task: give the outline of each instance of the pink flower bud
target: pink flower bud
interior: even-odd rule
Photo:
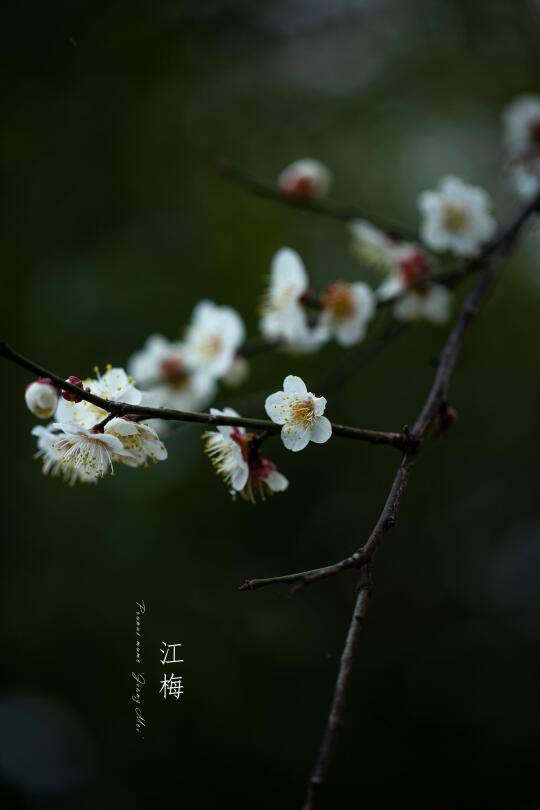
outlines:
[[[58,393],[52,384],[50,378],[38,378],[38,380],[33,382],[26,386],[25,393],[25,401],[28,408],[36,417],[45,419],[49,418],[53,415],[57,405],[58,399]]]
[[[278,178],[277,184],[282,193],[287,196],[311,199],[319,199],[325,196],[332,182],[332,175],[328,168],[316,160],[307,158],[296,161],[285,168]]]
[[[77,395],[67,391],[62,391],[62,396],[65,400],[76,403],[81,402],[83,398],[78,396]],[[73,375],[72,375],[67,378],[67,382],[80,388],[83,390],[83,384],[81,379]]]

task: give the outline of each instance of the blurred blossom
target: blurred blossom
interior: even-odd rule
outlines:
[[[239,387],[248,379],[250,371],[250,365],[248,360],[241,355],[237,355],[229,369],[222,378],[223,383],[232,388]]]
[[[347,347],[359,342],[364,338],[369,320],[374,316],[376,304],[374,295],[370,287],[361,281],[353,284],[337,283],[328,285],[322,297],[323,310],[321,316],[321,325],[327,327],[330,333],[334,335],[337,342],[342,346]]]
[[[493,234],[497,226],[490,212],[492,204],[489,194],[482,189],[467,184],[457,177],[448,175],[441,178],[436,190],[423,192],[419,198],[419,205],[422,216],[421,231],[421,238],[427,246],[437,251],[449,250],[457,255],[466,257],[474,255]]]
[[[506,107],[503,113],[503,138],[508,153],[510,178],[513,186],[519,195],[525,198],[530,198],[536,194],[540,186],[540,96],[525,94],[518,97]]]
[[[159,405],[166,406],[179,410],[198,410],[207,406],[214,398],[217,388],[215,380],[200,370],[189,368],[184,343],[179,341],[172,342],[160,334],[153,334],[148,337],[143,348],[132,355],[128,362],[128,369],[138,384],[144,388],[150,388]]]
[[[311,158],[305,158],[294,162],[285,168],[278,177],[277,184],[279,189],[287,196],[305,198],[319,199],[326,196],[332,181],[332,175],[329,169],[319,161]]]
[[[300,353],[316,351],[327,339],[328,335],[327,329],[318,323],[309,325],[306,311],[301,301],[302,296],[308,291],[308,276],[302,261],[297,252],[289,248],[282,248],[273,256],[269,284],[263,300],[260,328],[263,335],[270,340],[282,339],[287,348]]]
[[[394,305],[393,310],[394,316],[399,320],[405,321],[426,320],[437,325],[442,325],[449,320],[452,297],[451,293],[442,285],[433,284],[424,288],[407,291]]]
[[[238,350],[245,339],[245,327],[242,319],[235,310],[227,306],[218,306],[211,301],[203,300],[196,305],[193,311],[190,324],[185,336],[185,348],[187,365],[192,369],[203,372],[213,379],[218,379],[230,369]]]

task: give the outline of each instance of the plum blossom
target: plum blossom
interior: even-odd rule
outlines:
[[[352,219],[349,224],[349,231],[351,235],[351,251],[363,264],[384,274],[390,274],[394,267],[394,250],[396,246],[396,241],[383,231],[367,221],[359,219]]]
[[[323,310],[321,316],[321,324],[327,327],[330,332],[334,334],[336,341],[342,346],[347,347],[359,342],[364,338],[369,320],[373,317],[375,310],[375,299],[371,288],[363,282],[353,283],[354,284],[340,283],[331,284],[327,287],[322,297]]]
[[[234,359],[232,364],[222,379],[223,383],[229,387],[234,388],[241,386],[249,377],[250,369],[249,361],[242,355],[237,355]]]
[[[419,205],[423,218],[421,229],[422,239],[427,246],[437,251],[449,250],[460,256],[473,256],[479,249],[494,233],[496,224],[490,212],[491,206],[491,198],[485,190],[465,184],[459,177],[448,175],[440,179],[438,189],[423,192],[419,198]]]
[[[244,499],[254,503],[258,497],[264,501],[267,495],[286,490],[289,481],[278,471],[274,463],[262,457],[258,448],[256,435],[248,432],[242,427],[218,425],[216,431],[207,431],[202,435],[206,440],[205,451],[209,456],[218,474],[222,475],[234,498],[238,492]],[[223,410],[211,409],[211,415],[239,417],[238,413],[230,407]]]
[[[522,94],[513,100],[503,111],[503,133],[505,145],[509,152],[514,155],[524,154],[532,148],[537,150],[540,146],[540,96],[531,94]]]
[[[328,339],[328,330],[319,323],[310,325],[306,310],[302,303],[302,298],[308,291],[308,277],[302,261],[298,253],[290,248],[284,247],[277,251],[272,260],[269,285],[263,300],[260,328],[263,335],[270,340],[282,340],[288,349],[301,353],[316,351]]]
[[[307,388],[303,380],[297,376],[289,375],[284,380],[283,389],[268,396],[265,403],[265,410],[272,421],[282,425],[281,438],[286,448],[296,452],[305,448],[310,441],[317,443],[324,443],[329,439],[332,433],[332,427],[330,421],[323,415],[326,407],[326,397],[315,397]]]
[[[38,439],[38,455],[43,458],[43,472],[62,476],[71,484],[78,480],[87,481],[103,477],[109,469],[113,473],[113,461],[120,457],[132,455],[126,450],[118,437],[101,432],[93,428],[89,429],[73,422],[64,422],[51,424],[48,429],[38,426],[31,431]]]
[[[154,429],[144,422],[137,422],[124,418],[114,418],[105,426],[105,435],[118,437],[126,454],[119,454],[118,460],[125,465],[135,467],[148,466],[147,457],[151,458],[154,463],[167,458],[167,450]]]
[[[424,278],[430,266],[429,257],[421,247],[412,243],[399,243],[393,250],[393,263],[388,278],[376,289],[376,296],[379,301],[385,301],[400,294],[405,290],[415,286]]]
[[[35,381],[26,386],[25,393],[25,401],[28,408],[34,416],[44,419],[49,418],[54,414],[58,400],[58,393],[52,384],[50,378],[40,377]]]
[[[190,325],[186,333],[184,346],[187,368],[205,373],[210,379],[217,379],[223,376],[231,367],[238,350],[245,339],[245,327],[243,321],[235,310],[226,306],[218,306],[209,300],[203,300],[196,305],[193,311]]]
[[[145,464],[148,457],[155,462],[167,458],[167,452],[154,429],[148,424],[110,416],[108,412],[86,400],[69,401],[59,398],[55,415],[56,421],[46,427],[36,426],[31,432],[38,440],[38,451],[36,456],[42,459],[44,473],[63,477],[71,486],[78,481],[94,483],[109,471],[113,472],[113,464],[117,462],[135,467]],[[85,389],[109,401],[119,401],[134,405],[142,404],[155,406],[152,396],[135,388],[132,378],[122,369],[108,366],[106,373],[102,375],[97,370],[97,379],[85,379]]]
[[[518,194],[526,199],[535,195],[540,190],[540,96],[525,94],[518,97],[506,107],[503,113],[503,135],[510,163],[510,175],[512,183]]]
[[[319,161],[311,158],[305,158],[294,162],[286,167],[279,176],[277,182],[278,187],[284,195],[293,197],[315,199],[323,198],[327,194],[332,182],[332,175],[329,169]]]
[[[185,345],[181,341],[171,342],[158,333],[149,336],[143,349],[135,353],[129,360],[128,367],[130,373],[143,388],[151,387],[152,393],[159,405],[189,411],[205,408],[215,396],[217,387],[215,380],[203,371],[188,367]]]
[[[394,304],[393,311],[394,315],[398,320],[409,321],[424,319],[434,324],[439,325],[446,323],[449,317],[452,300],[452,296],[447,288],[439,284],[434,284],[421,288],[409,290]]]
[[[60,431],[53,429],[52,424],[45,427],[41,425],[35,426],[31,432],[37,439],[38,450],[34,456],[36,459],[40,458],[42,462],[42,473],[54,477],[62,476],[67,483],[72,486],[78,481],[85,483],[91,483],[96,484],[97,480],[94,475],[90,475],[80,469],[76,469],[63,463],[63,452],[56,445],[58,439],[61,435]]]
[[[96,379],[88,378],[84,380],[84,386],[88,391],[106,400],[113,401],[118,401],[134,405],[141,404],[143,393],[135,387],[134,380],[121,368],[114,368],[108,363],[105,374],[101,375],[97,366],[95,367]],[[85,428],[91,428],[107,416],[107,411],[86,400],[68,401],[61,398],[58,402],[55,417],[57,422],[74,422]]]

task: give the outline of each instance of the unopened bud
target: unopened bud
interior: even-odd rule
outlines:
[[[250,365],[247,359],[241,355],[237,355],[228,370],[224,375],[222,379],[225,384],[230,387],[237,387],[243,384],[249,376],[250,370]]]
[[[68,391],[62,391],[62,397],[66,400],[72,402],[77,403],[82,401],[83,397],[78,396]],[[78,387],[83,391],[83,384],[81,379],[71,374],[66,381]]]
[[[440,422],[438,434],[441,438],[446,438],[451,428],[455,425],[458,420],[458,413],[454,408],[448,407],[440,417]]]
[[[305,158],[288,165],[279,176],[277,182],[278,187],[284,195],[294,197],[316,199],[323,198],[329,190],[332,180],[332,175],[329,169],[316,159]]]
[[[58,394],[51,382],[50,378],[38,378],[38,380],[33,382],[26,386],[25,393],[25,401],[28,408],[33,414],[39,418],[45,419],[50,417],[54,414],[58,400]]]

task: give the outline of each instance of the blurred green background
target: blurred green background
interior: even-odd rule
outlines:
[[[345,226],[247,196],[216,173],[213,161],[222,156],[270,182],[293,159],[313,155],[328,164],[336,175],[332,195],[417,227],[416,196],[445,172],[456,172],[493,193],[500,222],[516,207],[501,170],[500,111],[518,92],[540,90],[540,3],[536,0],[320,0],[122,3],[79,2],[19,3],[3,10],[1,147],[3,186],[1,333],[15,348],[62,375],[87,376],[95,364],[123,364],[153,331],[175,338],[201,297],[238,308],[255,336],[258,301],[273,252],[286,244],[302,253],[315,289],[336,278],[375,281],[349,254]],[[393,450],[333,441],[294,456],[272,441],[267,452],[291,481],[290,491],[258,506],[232,501],[202,451],[199,428],[180,430],[168,440],[170,460],[146,472],[125,470],[93,489],[41,477],[22,392],[30,377],[13,365],[2,365],[4,431],[2,637],[5,687],[0,705],[2,784],[8,808],[222,807],[297,808],[319,743],[354,597],[355,575],[348,573],[291,596],[286,586],[242,594],[236,588],[245,578],[286,573],[341,559],[366,539],[384,501],[398,459]],[[532,227],[508,262],[488,305],[469,336],[450,394],[461,419],[450,438],[433,444],[414,472],[394,530],[378,553],[373,600],[359,649],[344,726],[324,796],[323,808],[540,807],[537,775],[540,710],[540,517],[538,479],[540,233]],[[383,352],[328,401],[328,414],[338,422],[394,430],[413,422],[427,392],[446,330],[420,324]],[[256,357],[245,392],[272,392],[291,371],[312,382],[340,362],[345,352],[332,344],[313,358]],[[161,641],[183,643],[185,693],[179,702],[159,696]],[[145,740],[135,733],[132,670],[145,670]],[[145,600],[142,667],[134,663],[135,601]],[[217,404],[226,405],[240,394],[221,391]]]

